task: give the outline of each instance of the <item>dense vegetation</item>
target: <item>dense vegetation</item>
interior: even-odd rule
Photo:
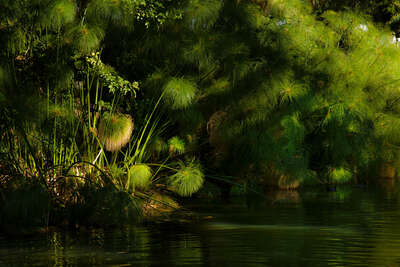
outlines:
[[[231,184],[266,186],[273,185],[288,189],[305,185],[372,181],[380,176],[394,178],[399,167],[400,123],[400,51],[389,28],[397,32],[399,3],[395,1],[266,1],[174,0],[162,1],[138,0],[5,0],[0,3],[0,210],[0,224],[25,223],[40,225],[59,222],[100,224],[121,222],[137,218],[139,213],[154,213],[153,209],[166,210],[177,206],[170,196],[190,196],[210,181],[220,186],[223,192],[229,192]]]

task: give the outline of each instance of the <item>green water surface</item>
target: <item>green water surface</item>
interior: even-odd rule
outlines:
[[[229,203],[215,200],[199,200],[186,203],[187,207],[198,213],[200,217],[206,219],[196,223],[172,223],[168,222],[141,226],[128,226],[110,230],[61,231],[21,238],[0,235],[0,266],[189,266],[400,266],[400,194],[393,188],[377,187],[352,187],[350,188],[339,188],[337,192],[328,192],[324,190],[295,192],[272,192],[263,197],[258,196],[235,198]]]

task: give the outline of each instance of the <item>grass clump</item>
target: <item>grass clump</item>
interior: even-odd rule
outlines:
[[[149,187],[151,180],[152,176],[152,172],[150,167],[145,164],[137,164],[132,166],[129,170],[127,180],[128,178],[128,186],[133,189],[137,188],[141,189],[145,189]]]
[[[174,192],[175,191],[178,195],[186,197],[190,196],[198,191],[201,187],[204,181],[204,175],[199,165],[192,162],[187,163],[179,162],[179,168],[176,173],[168,177],[168,182]]]
[[[100,121],[98,129],[99,137],[104,144],[105,149],[109,151],[114,151],[118,150],[124,146],[129,142],[133,129],[133,123],[131,118],[129,115],[125,115],[106,112]]]
[[[194,101],[196,94],[197,88],[196,84],[191,81],[184,78],[176,78],[174,77],[169,80],[164,87],[164,99],[167,105],[168,105],[173,109],[184,109],[188,107]]]

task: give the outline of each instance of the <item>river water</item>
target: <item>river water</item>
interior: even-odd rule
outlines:
[[[176,223],[166,222],[141,226],[128,226],[110,230],[95,230],[63,232],[55,232],[23,238],[0,236],[0,266],[189,266],[400,266],[400,193],[390,186],[388,187],[356,187],[338,188],[336,192],[328,192],[324,190],[295,192],[270,192],[265,197],[257,196],[234,198],[229,203],[212,200],[192,200],[185,205],[197,213],[202,220],[196,223]]]

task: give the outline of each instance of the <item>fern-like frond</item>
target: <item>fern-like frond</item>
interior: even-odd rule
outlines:
[[[280,85],[281,91],[281,102],[284,103],[290,103],[302,97],[304,97],[307,92],[304,87],[300,84],[293,81],[288,80],[284,80]]]
[[[181,154],[185,153],[185,148],[186,146],[185,141],[176,136],[168,140],[168,149],[170,154],[172,155]]]
[[[179,122],[180,128],[182,133],[189,133],[196,130],[201,128],[205,123],[205,119],[203,114],[202,112],[197,105],[192,105],[186,109],[185,108],[185,112],[179,111],[181,110],[171,111],[169,114],[175,119],[178,124]]]
[[[219,0],[190,0],[186,9],[184,12],[184,16],[185,22],[190,28],[195,29],[206,29],[212,26],[218,18],[218,14],[223,3]]]
[[[215,80],[212,81],[210,86],[205,89],[205,95],[210,96],[215,95],[219,95],[227,92],[231,90],[231,85],[229,79],[228,79],[225,77]]]
[[[92,26],[85,24],[81,24],[70,29],[66,36],[65,41],[67,43],[71,43],[80,53],[88,55],[92,52],[97,49],[104,36],[104,33],[102,29],[98,27]]]
[[[323,122],[323,125],[330,125],[328,124],[335,125],[341,125],[346,115],[345,110],[345,105],[342,103],[337,103],[328,108],[328,110]]]
[[[211,52],[210,45],[211,47],[213,43],[212,36],[204,35],[206,36],[199,36],[196,42],[190,41],[190,43],[183,49],[182,56],[185,61],[196,66],[198,66],[199,70],[203,73],[207,73],[217,68],[218,62],[213,56]]]
[[[58,30],[63,26],[74,21],[76,13],[75,14],[76,7],[74,3],[74,2],[67,0],[58,0],[52,5],[51,6],[49,13],[44,17],[44,21],[49,28],[51,29]]]
[[[204,180],[204,175],[199,165],[193,162],[185,163],[179,161],[179,168],[177,172],[168,178],[168,181],[171,187],[175,192],[181,196],[190,196],[199,190],[203,184]]]
[[[291,142],[298,144],[302,143],[305,135],[305,129],[304,125],[300,122],[299,115],[297,114],[292,114],[294,115],[286,116],[282,119],[281,124],[283,126],[286,138]]]
[[[251,28],[255,30],[259,30],[263,28],[269,21],[269,17],[265,16],[265,12],[261,9],[261,7],[253,3],[243,3],[243,8],[241,11],[243,18],[244,22],[245,21],[249,28]]]
[[[133,189],[137,188],[141,189],[145,189],[150,185],[152,174],[151,168],[145,164],[136,164],[129,168],[128,174],[128,178],[127,182],[128,188],[132,188]]]
[[[126,145],[129,141],[132,133],[133,127],[133,123],[131,118],[129,115],[125,115],[114,113],[105,112],[99,122],[98,130],[99,138],[104,144],[105,149],[111,151],[115,151],[121,148]]]
[[[90,1],[90,2],[87,8],[87,19],[91,22],[98,24],[102,24],[106,26],[110,22],[117,25],[127,26],[130,24],[132,25],[134,20],[136,19],[136,9],[139,4],[139,1],[131,0],[98,0],[94,1]]]
[[[191,105],[195,98],[197,91],[197,87],[195,83],[187,79],[183,78],[172,78],[164,85],[164,100],[169,107],[173,109],[182,109],[186,108]]]
[[[157,157],[162,153],[168,150],[168,146],[166,142],[160,137],[159,136],[155,136],[152,140],[150,144],[150,149]]]
[[[378,117],[374,124],[375,128],[375,133],[377,137],[381,138],[387,142],[390,143],[400,144],[400,117],[395,115],[389,114],[378,114]]]
[[[155,71],[147,76],[145,82],[144,81],[144,86],[147,90],[148,88],[150,92],[158,94],[160,93],[160,90],[166,82],[168,78],[168,74],[163,70],[159,69],[156,69]]]

